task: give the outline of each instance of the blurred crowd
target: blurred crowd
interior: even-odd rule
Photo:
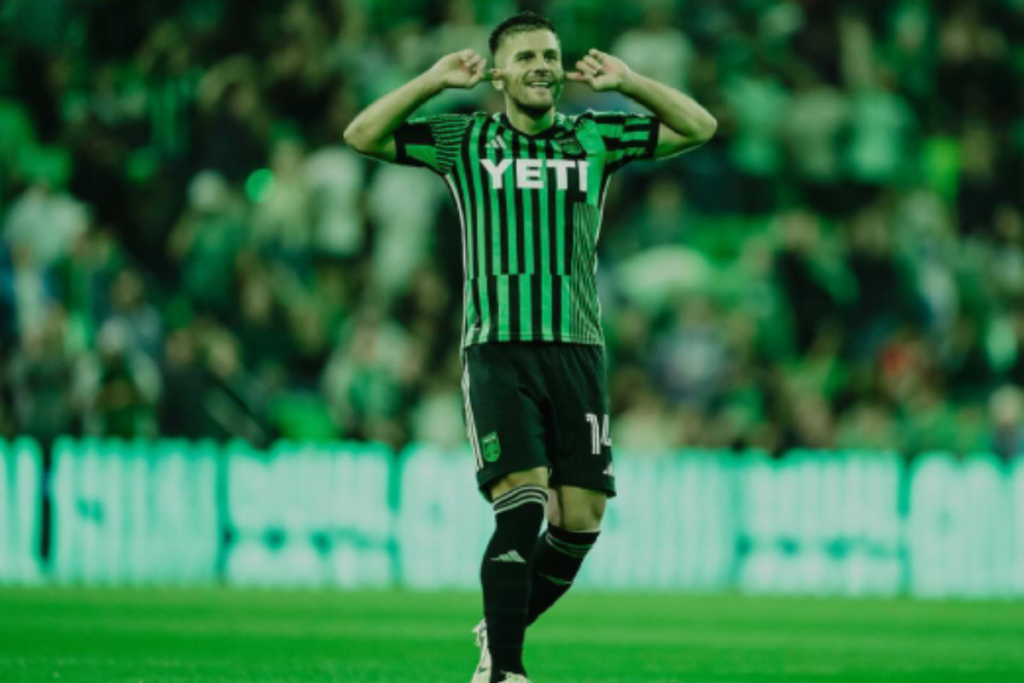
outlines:
[[[458,344],[462,302],[459,221],[442,182],[425,171],[368,162],[343,145],[342,132],[359,108],[426,69],[441,55],[470,46],[485,54],[490,27],[519,8],[543,11],[559,25],[567,66],[590,47],[608,49],[641,73],[689,92],[719,119],[719,133],[709,145],[675,160],[628,166],[610,187],[601,240],[599,281],[608,340],[615,444],[621,450],[650,455],[683,446],[723,448],[892,448],[909,455],[935,449],[1017,456],[1024,442],[1024,0],[648,0],[644,2],[428,0],[85,0],[6,0],[0,14],[0,434],[216,437],[379,440],[400,448],[411,442],[463,445]],[[497,93],[485,84],[471,91],[446,92],[423,111],[501,110]],[[562,110],[636,109],[630,100],[569,85]]]

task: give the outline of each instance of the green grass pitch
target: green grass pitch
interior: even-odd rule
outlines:
[[[467,593],[271,592],[213,589],[193,590],[10,588],[0,590],[0,682],[30,683],[468,683],[477,658],[470,631],[479,617],[479,597]],[[1024,682],[1024,603],[872,601],[582,593],[571,594],[528,633],[527,665],[534,683],[693,683],[850,682]]]

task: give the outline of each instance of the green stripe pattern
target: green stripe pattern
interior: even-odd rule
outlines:
[[[495,514],[500,514],[530,504],[538,504],[546,509],[548,501],[548,489],[543,486],[525,485],[513,489],[496,498],[492,504]]]
[[[555,537],[550,532],[545,535],[545,540],[552,549],[564,555],[577,559],[583,559],[595,545],[594,543],[586,544],[577,544],[569,543]]]
[[[459,209],[465,272],[463,346],[492,342],[533,341],[604,345],[596,283],[597,249],[605,190],[610,174],[632,160],[652,158],[657,138],[657,121],[651,117],[633,114],[588,112],[578,116],[557,115],[554,127],[535,137],[515,130],[503,115],[441,115],[410,120],[396,131],[397,162],[430,168],[444,178]]]
[[[551,575],[540,573],[538,573],[538,576],[548,581],[557,586],[564,587],[569,587],[574,583],[570,580],[566,580],[551,576]]]
[[[425,166],[442,175],[449,173],[457,156],[460,143],[468,127],[469,122],[465,116],[452,114],[443,114],[434,116],[411,119],[396,134],[396,144],[403,148],[400,152],[398,161],[407,160],[408,164]]]

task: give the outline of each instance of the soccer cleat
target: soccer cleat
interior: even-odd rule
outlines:
[[[473,630],[476,636],[476,645],[481,650],[479,663],[471,680],[471,683],[490,683],[491,667],[491,658],[488,645],[486,621],[482,619]]]

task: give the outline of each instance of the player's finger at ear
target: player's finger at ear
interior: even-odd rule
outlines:
[[[587,79],[585,75],[579,72],[566,72],[566,78],[573,81],[580,82],[585,82]]]
[[[570,79],[577,82],[586,83],[593,87],[595,84],[595,77],[593,74],[583,70],[573,73],[573,77]]]

